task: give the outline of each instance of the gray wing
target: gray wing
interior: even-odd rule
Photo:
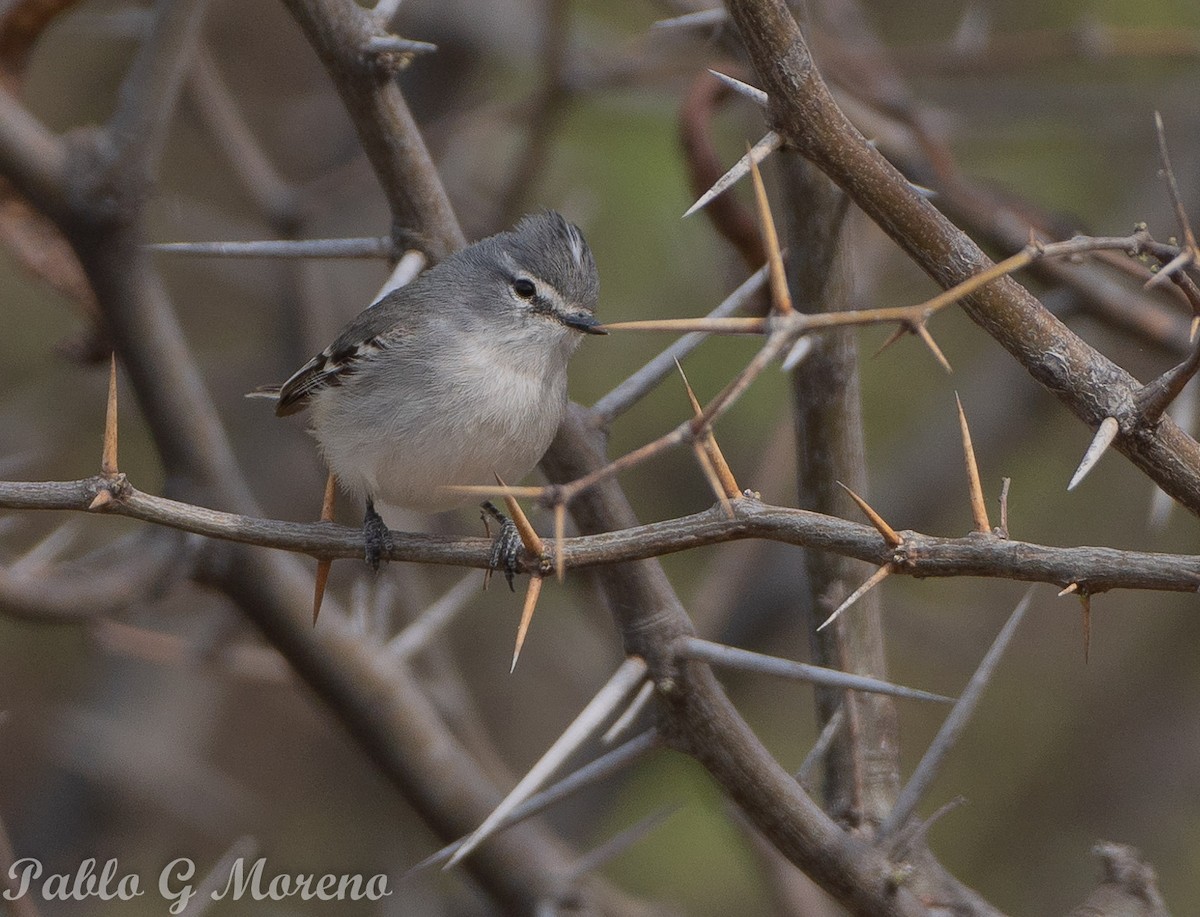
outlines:
[[[342,384],[350,375],[360,370],[365,360],[410,333],[412,321],[417,318],[412,306],[419,278],[413,283],[392,292],[361,313],[347,325],[332,344],[309,361],[279,387],[276,415],[286,416],[302,410],[316,392],[331,386]]]

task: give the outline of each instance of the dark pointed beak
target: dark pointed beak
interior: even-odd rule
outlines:
[[[587,313],[560,314],[560,320],[564,325],[586,334],[604,335],[608,333],[602,326],[600,321],[592,315]]]

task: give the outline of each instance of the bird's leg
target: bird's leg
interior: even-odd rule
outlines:
[[[368,498],[366,502],[366,510],[364,519],[363,530],[365,542],[365,561],[372,570],[377,572],[381,561],[394,548],[390,530],[375,509],[372,500]]]
[[[498,510],[489,500],[481,504],[482,516],[486,529],[488,516],[500,524],[500,529],[493,542],[489,558],[489,567],[491,571],[500,570],[504,572],[510,590],[515,591],[514,576],[520,569],[524,547],[517,526],[510,518]]]

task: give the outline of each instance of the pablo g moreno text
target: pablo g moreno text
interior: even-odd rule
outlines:
[[[280,901],[290,898],[308,901],[377,900],[392,895],[386,873],[365,877],[360,874],[266,874],[266,857],[259,857],[248,866],[245,857],[232,860],[227,875],[211,876],[207,884],[213,900],[240,900],[244,899]],[[8,871],[8,886],[0,895],[9,902],[39,891],[43,900],[82,901],[91,898],[128,901],[145,894],[140,876],[132,873],[120,875],[117,859],[108,859],[99,869],[96,858],[84,859],[74,873],[49,873],[43,878],[44,868],[37,858],[25,857],[13,862]],[[157,877],[157,893],[170,904],[168,911],[175,915],[180,914],[197,892],[195,862],[188,858],[178,858],[166,864]]]

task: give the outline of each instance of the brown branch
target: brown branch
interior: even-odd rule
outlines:
[[[694,515],[565,539],[563,546],[564,563],[572,568],[618,565],[727,541],[760,538],[821,550],[875,564],[894,563],[897,572],[922,577],[977,576],[1066,585],[1075,581],[1092,593],[1121,588],[1190,592],[1200,591],[1200,556],[1126,551],[1103,547],[1061,547],[1004,539],[946,538],[904,530],[900,547],[891,548],[873,527],[822,514],[766,504],[746,498],[731,503],[736,518],[729,519],[720,507]],[[291,523],[228,513],[145,494],[121,480],[117,495],[102,511],[221,540],[305,554],[320,559],[362,559],[362,530],[325,523]],[[72,482],[0,482],[0,508],[27,510],[86,510],[99,491],[115,485],[101,476]],[[397,532],[389,560],[483,568],[489,564],[489,539]],[[541,569],[536,559],[526,566]]]
[[[465,245],[465,239],[423,140],[392,73],[375,56],[364,53],[368,39],[380,33],[380,26],[370,12],[357,5],[329,0],[283,0],[323,62],[357,130],[364,150],[392,208],[393,236],[398,242],[415,241],[436,262]]]
[[[671,652],[677,640],[694,635],[692,625],[659,564],[647,560],[603,566],[596,574],[627,652],[645,658],[657,687],[665,739],[698,760],[759,829],[787,856],[842,902],[859,912],[886,915],[925,914],[925,908],[905,889],[890,882],[887,862],[865,844],[840,830],[769,753],[735,710],[706,665],[695,663],[680,665]],[[541,466],[555,483],[580,478],[604,464],[600,437],[583,410],[572,406]],[[619,487],[609,478],[577,499],[570,507],[581,532],[592,533],[636,526],[636,517]],[[751,501],[741,500],[734,505],[740,507]]]
[[[915,191],[899,173],[863,139],[838,108],[816,70],[801,32],[782,0],[728,0],[730,10],[770,99],[769,119],[772,126],[829,176],[934,279],[947,288],[992,265],[980,249]],[[1054,394],[1085,423],[1095,426],[1106,416],[1116,416],[1123,427],[1116,446],[1169,494],[1200,515],[1200,446],[1166,418],[1150,429],[1141,423],[1131,399],[1138,382],[1060,323],[1027,291],[1007,277],[985,287],[963,302],[964,311],[1016,358],[1037,381]]]

